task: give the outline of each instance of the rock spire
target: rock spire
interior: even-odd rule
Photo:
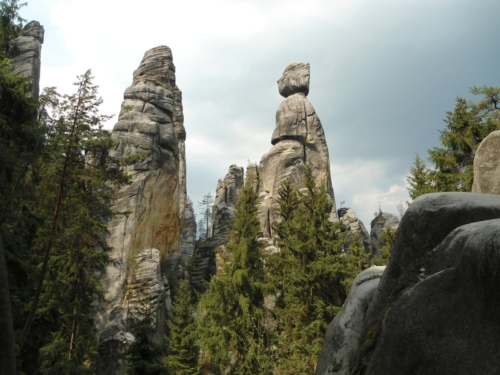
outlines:
[[[330,196],[334,201],[334,193],[331,180],[328,148],[323,128],[319,119],[312,105],[306,97],[309,92],[310,70],[309,64],[303,63],[292,63],[286,67],[282,77],[277,81],[280,94],[286,98],[280,105],[276,114],[276,126],[271,139],[272,146],[268,153],[262,157],[259,165],[260,189],[261,204],[259,208],[259,217],[264,237],[271,238],[273,235],[271,225],[277,218],[275,211],[275,201],[279,188],[286,178],[298,187],[302,187],[302,167],[306,162],[313,167],[313,175],[318,185],[326,184]],[[332,220],[337,220],[335,205],[332,211]]]
[[[103,279],[106,303],[96,306],[96,320],[100,335],[100,344],[115,352],[117,347],[131,339],[126,322],[129,312],[144,300],[152,301],[159,307],[157,324],[159,341],[163,337],[164,321],[169,294],[166,276],[169,255],[181,253],[181,232],[184,226],[186,197],[184,140],[185,134],[183,122],[181,93],[175,83],[175,69],[170,48],[161,45],[146,52],[138,68],[134,72],[132,85],[126,89],[118,120],[112,132],[112,137],[117,143],[108,156],[133,159],[129,165],[122,167],[131,177],[130,183],[120,188],[112,208],[121,214],[116,215],[109,223],[108,243],[112,249],[110,256],[113,262],[109,265]],[[120,363],[111,361],[104,366],[110,374],[121,372]],[[190,253],[189,239],[185,239],[184,252]]]

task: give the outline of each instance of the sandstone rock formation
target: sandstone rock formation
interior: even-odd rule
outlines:
[[[286,98],[279,107],[276,114],[276,126],[271,139],[272,146],[269,152],[262,157],[259,166],[260,185],[259,189],[262,202],[259,208],[259,217],[264,237],[273,238],[271,223],[277,219],[275,211],[275,200],[280,186],[287,178],[298,187],[302,187],[302,165],[309,163],[313,168],[313,175],[318,185],[325,184],[333,201],[334,195],[330,173],[329,156],[324,131],[320,121],[313,107],[306,97],[309,92],[310,69],[309,64],[299,63],[293,63],[288,65],[278,83],[280,94]],[[336,220],[336,212],[335,207],[332,213],[332,220]]]
[[[399,224],[399,219],[394,215],[390,213],[386,212],[381,212],[371,221],[371,230],[370,232],[372,255],[375,256],[377,255],[377,250],[381,248],[383,244],[380,240],[380,235],[384,228],[388,226],[392,228],[397,229]]]
[[[464,193],[435,193],[421,196],[414,201],[403,217],[395,237],[390,260],[365,315],[358,347],[348,359],[350,363],[350,374],[380,375],[417,373],[422,375],[439,374],[452,374],[456,375],[497,373],[500,362],[500,322],[497,317],[500,301],[498,289],[500,260],[500,199],[499,195]]]
[[[347,233],[347,239],[345,249],[347,249],[353,241],[355,235],[359,236],[364,246],[367,253],[371,252],[371,242],[370,235],[366,229],[362,221],[358,219],[356,214],[353,209],[345,207],[339,209],[338,212],[339,221],[343,224],[343,228]]]
[[[161,283],[158,279],[160,270],[162,281],[168,268],[167,260],[169,255],[180,253],[180,236],[183,228],[186,196],[185,182],[184,147],[185,132],[183,124],[181,96],[175,82],[175,70],[170,49],[164,45],[147,51],[133,77],[133,84],[126,89],[118,121],[113,129],[112,138],[118,143],[108,157],[120,157],[137,158],[122,169],[131,176],[131,183],[117,190],[117,198],[112,208],[119,213],[109,223],[108,243],[112,249],[110,256],[113,262],[109,265],[103,279],[106,303],[96,306],[96,319],[102,341],[118,335],[126,336],[127,332],[125,322],[129,309],[141,299],[155,303],[160,307],[157,314],[165,314],[168,302],[162,285],[155,289],[143,289],[136,295],[132,292],[135,284]],[[154,249],[156,267],[140,267],[142,256],[147,249]],[[158,336],[163,338],[164,319],[158,319]]]
[[[472,188],[472,192],[477,193],[496,194],[500,194],[500,130],[491,133],[483,140],[476,151],[474,159],[474,179]]]
[[[38,100],[39,94],[39,86],[41,62],[41,46],[44,40],[44,27],[37,21],[30,21],[23,29],[22,35],[14,40],[14,49],[17,49],[15,58],[14,56],[11,61],[13,72],[33,79],[33,97]]]
[[[234,165],[229,166],[229,170],[223,180],[219,180],[217,185],[215,198],[212,210],[212,222],[210,232],[211,237],[215,237],[220,243],[224,242],[229,231],[231,223],[235,216],[235,207],[238,190],[243,186],[244,168]]]
[[[187,259],[189,257],[193,256],[195,249],[197,226],[193,207],[192,202],[188,200],[186,203],[185,213],[184,214],[185,218],[184,223],[184,227],[181,233],[181,238],[180,251],[183,257]]]
[[[379,283],[381,277],[385,269],[385,266],[374,266],[363,271],[354,279],[348,296],[341,309],[329,326],[325,336],[325,339],[316,370],[316,375],[348,375],[349,359],[352,355],[358,349],[360,337],[363,326],[363,318]]]

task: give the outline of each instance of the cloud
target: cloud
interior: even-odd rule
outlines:
[[[370,219],[379,202],[388,209],[407,197],[404,180],[416,151],[425,157],[426,150],[439,144],[439,133],[446,110],[453,110],[455,96],[468,96],[468,87],[475,85],[500,86],[497,63],[500,59],[500,51],[495,49],[499,28],[496,18],[500,10],[500,2],[491,0],[468,1],[464,0],[335,0],[266,0],[144,0],[132,3],[107,0],[37,0],[32,14],[46,26],[46,36],[42,54],[42,86],[57,86],[63,92],[70,92],[75,77],[91,67],[104,101],[101,112],[111,114],[119,112],[124,90],[132,81],[132,74],[147,49],[164,44],[172,48],[178,85],[182,91],[187,137],[188,191],[195,203],[209,190],[213,192],[218,178],[224,177],[230,164],[246,166],[247,160],[258,161],[269,148],[276,110],[281,102],[276,83],[287,64],[296,61],[309,62],[311,66],[311,88],[309,97],[323,124],[330,152],[334,188],[340,199],[350,203],[364,220]]]

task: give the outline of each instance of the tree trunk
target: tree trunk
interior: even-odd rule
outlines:
[[[12,316],[10,294],[9,289],[7,268],[2,240],[0,235],[0,375],[12,375],[16,374],[15,341]]]

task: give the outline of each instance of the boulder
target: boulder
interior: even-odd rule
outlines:
[[[278,219],[276,212],[276,199],[279,188],[287,178],[298,188],[302,188],[303,165],[307,163],[312,166],[313,176],[318,185],[325,184],[331,197],[334,201],[334,194],[331,180],[328,147],[322,125],[312,105],[306,97],[309,91],[309,85],[310,69],[309,64],[299,63],[293,63],[286,68],[278,83],[280,94],[286,98],[280,105],[276,114],[276,126],[271,138],[272,146],[268,153],[263,156],[259,164],[260,202],[258,213],[264,238],[273,238],[272,223]],[[332,214],[332,220],[337,221],[335,205]]]
[[[465,193],[434,193],[421,196],[414,201],[401,220],[393,245],[390,260],[364,318],[359,354],[350,360],[354,374],[400,374],[404,373],[437,374],[495,373],[500,363],[498,351],[494,353],[491,349],[500,346],[500,326],[492,311],[498,311],[498,268],[500,260],[500,220],[500,197],[496,195]]]
[[[326,333],[324,342],[316,370],[315,375],[348,375],[349,363],[349,358],[358,351],[360,338],[363,326],[363,318],[379,283],[381,277],[385,269],[385,266],[373,266],[361,272],[354,280],[352,284],[347,298],[343,305],[341,310],[330,324]]]
[[[365,252],[367,253],[371,252],[371,244],[370,235],[366,229],[363,223],[357,216],[353,209],[345,207],[338,209],[338,214],[339,220],[343,225],[343,230],[347,232],[347,240],[345,246],[346,251],[352,242],[355,235],[359,236],[365,248]]]
[[[13,41],[13,45],[15,52],[15,57],[11,58],[12,70],[13,72],[33,79],[32,83],[33,87],[32,95],[37,101],[39,96],[39,88],[41,61],[41,46],[44,41],[44,27],[37,21],[32,21],[27,24],[24,27],[21,35]]]
[[[474,179],[472,188],[472,192],[477,193],[496,194],[500,194],[500,129],[489,134],[481,143],[476,151],[473,167],[474,169]]]

